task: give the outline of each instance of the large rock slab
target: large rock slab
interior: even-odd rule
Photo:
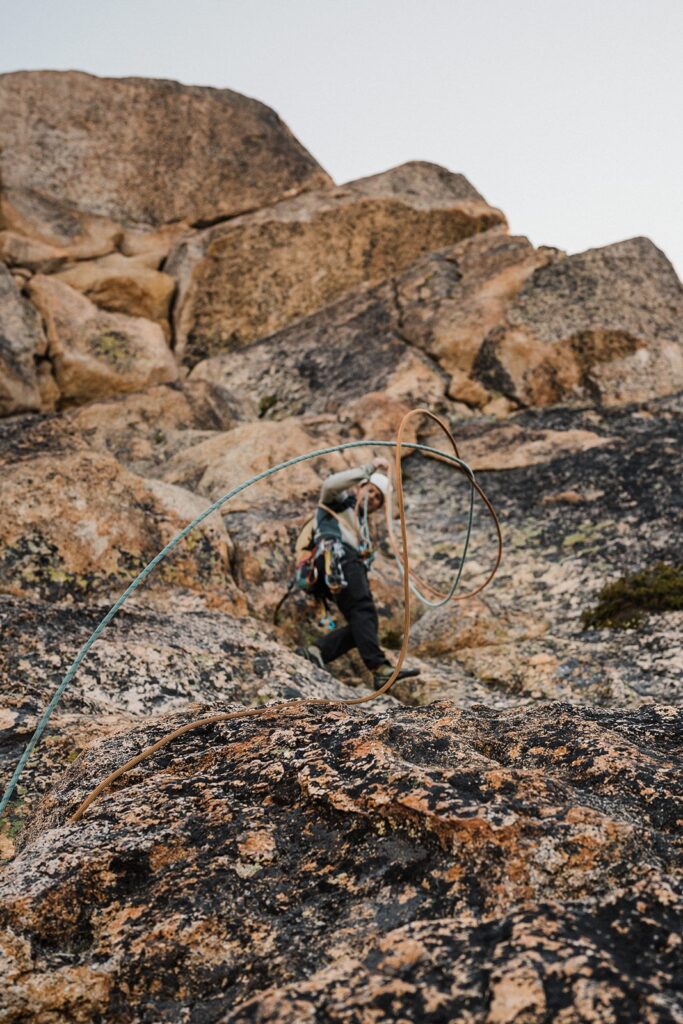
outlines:
[[[680,758],[683,722],[680,710],[655,705],[632,713],[599,711],[560,704],[497,713],[480,707],[466,713],[443,701],[424,709],[359,709],[294,707],[185,734],[118,782],[75,824],[65,818],[107,773],[172,728],[203,714],[240,705],[197,706],[111,738],[82,754],[46,800],[24,836],[25,846],[0,880],[0,919],[5,959],[2,1012],[8,1022],[24,1019],[27,1004],[36,1018],[157,1022],[187,1017],[229,1021],[397,1021],[511,1021],[511,1011],[535,1024],[555,1018],[667,1023],[677,1015],[682,901],[679,880]]]
[[[239,425],[187,448],[169,460],[163,470],[163,478],[172,484],[179,483],[215,500],[236,486],[279,463],[316,449],[316,443],[295,419],[279,421],[260,421]],[[226,509],[226,513],[230,514],[259,505],[271,506],[278,501],[311,498],[319,488],[321,482],[314,468],[315,462],[311,460],[293,466],[267,479],[254,484],[246,491],[237,495]]]
[[[89,447],[109,452],[133,472],[143,476],[156,476],[172,456],[209,438],[234,427],[252,411],[255,419],[257,414],[238,397],[210,381],[197,380],[180,384],[154,386],[143,391],[122,395],[65,410],[61,422],[64,432],[82,437]]]
[[[474,372],[482,382],[524,405],[549,405],[565,400],[587,400],[606,405],[643,401],[683,389],[683,289],[669,260],[646,238],[637,238],[556,260],[534,272],[507,309],[502,324],[490,331],[476,358]]]
[[[20,412],[39,410],[41,406],[41,396],[36,365],[38,357],[45,355],[47,343],[38,314],[31,304],[22,298],[18,288],[7,268],[0,262],[0,417]]]
[[[50,600],[71,600],[79,603],[115,597],[162,547],[209,503],[189,491],[155,480],[145,480],[125,469],[109,454],[91,451],[47,425],[23,431],[0,457],[3,484],[0,496],[0,590]],[[243,602],[232,581],[230,570],[231,541],[219,515],[210,518],[158,568],[137,599],[150,599],[155,590],[183,589],[218,606],[243,608]]]
[[[165,269],[179,279],[179,293],[175,314],[178,351],[190,365],[226,349],[233,349],[274,332],[367,283],[377,283],[407,266],[420,255],[505,223],[503,213],[490,207],[463,176],[427,163],[410,163],[375,176],[352,182],[340,188],[300,196],[201,232],[182,242],[171,255]]]
[[[120,222],[156,225],[172,221],[209,222],[265,205],[305,189],[326,187],[331,181],[272,110],[258,102],[228,90],[181,85],[177,82],[136,78],[100,78],[79,72],[31,71],[0,75],[0,135],[3,139],[0,172],[5,188],[36,192],[79,211],[106,216]]]
[[[62,401],[67,404],[78,404],[115,394],[141,390],[146,387],[176,380],[178,373],[176,362],[168,346],[161,325],[140,317],[130,317],[101,310],[84,295],[54,277],[36,275],[29,283],[29,294],[45,320],[48,342],[48,352]]]
[[[27,267],[34,271],[51,272],[63,265],[67,260],[91,259],[112,253],[123,239],[123,229],[108,218],[82,212],[70,207],[59,194],[49,197],[32,191],[2,187],[0,194],[0,258],[8,264]]]
[[[237,351],[225,353],[201,361],[191,371],[190,380],[216,383],[252,401],[261,418],[278,420],[294,416],[326,415],[336,418],[357,420],[360,412],[357,405],[369,394],[384,393],[384,400],[436,406],[443,398],[449,380],[432,360],[402,339],[394,299],[392,282],[373,288],[361,290],[264,339]]]

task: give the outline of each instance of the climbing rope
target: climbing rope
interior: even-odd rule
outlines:
[[[490,502],[475,479],[472,470],[458,455],[456,443],[446,423],[427,409],[415,409],[406,414],[399,427],[396,441],[356,441],[328,447],[294,457],[251,477],[243,483],[233,488],[207,508],[174,537],[143,569],[116,601],[81,648],[40,719],[32,737],[25,749],[0,801],[0,818],[4,812],[27,762],[37,744],[62,696],[90,649],[125,602],[153,571],[195,527],[241,492],[256,483],[301,462],[342,451],[362,447],[393,447],[395,452],[395,476],[401,535],[400,561],[402,572],[404,606],[403,623],[403,641],[393,673],[379,689],[361,697],[343,700],[321,699],[299,699],[271,705],[210,716],[188,723],[168,734],[114,771],[95,788],[71,816],[71,820],[78,821],[93,801],[116,779],[177,737],[194,729],[219,722],[266,715],[294,704],[337,706],[361,704],[388,692],[393,685],[403,665],[409,640],[410,620],[410,572],[401,463],[402,449],[415,450],[448,463],[468,478],[472,491],[476,490],[493,519],[498,534],[498,549],[494,567],[485,582],[472,593],[478,593],[493,577],[500,563],[502,552],[502,538],[499,523]],[[452,456],[430,446],[402,440],[406,425],[415,416],[431,418],[443,430],[454,451]]]

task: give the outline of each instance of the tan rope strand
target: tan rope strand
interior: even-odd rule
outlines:
[[[489,499],[474,477],[469,474],[462,467],[454,467],[451,462],[446,463],[464,474],[483,501],[492,519],[497,535],[497,553],[493,566],[488,575],[481,584],[474,589],[451,597],[452,601],[462,601],[475,596],[488,586],[496,574],[502,559],[503,544],[501,527],[496,513]],[[429,592],[432,597],[442,600],[446,599],[447,595],[428,581],[424,580],[412,569],[411,578],[423,592]],[[406,415],[410,416],[418,414],[425,415],[435,421],[447,435],[455,451],[457,457],[459,457],[455,441],[446,423],[439,417],[428,410],[415,409]],[[390,510],[387,503],[386,510],[386,517],[387,533],[391,549],[397,561],[404,561],[398,550],[391,525]],[[428,457],[438,461],[448,461],[440,459],[433,453],[428,453]]]
[[[407,413],[402,419],[397,432],[395,455],[395,473],[402,548],[400,559],[403,565],[403,592],[404,602],[402,643],[394,670],[384,684],[378,689],[361,697],[337,700],[331,699],[297,699],[269,706],[222,713],[195,720],[172,731],[109,774],[82,802],[70,817],[70,821],[78,821],[93,802],[117,779],[178,737],[206,725],[250,717],[263,717],[297,705],[314,706],[349,706],[368,702],[388,692],[393,685],[402,667],[407,651],[410,635],[410,569],[402,474],[401,455],[403,436],[408,421],[415,416],[426,416],[435,421],[444,432],[458,457],[457,445],[447,424],[428,410],[418,408]],[[493,577],[500,563],[502,552],[502,537],[497,517],[488,499],[476,482],[472,481],[493,517],[498,532],[499,544],[498,556],[494,568],[483,585],[472,593],[478,593]]]

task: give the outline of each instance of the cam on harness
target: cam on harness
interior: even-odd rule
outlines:
[[[320,503],[315,512],[302,527],[295,542],[295,571],[287,590],[276,607],[274,614],[274,623],[278,624],[280,610],[293,591],[299,590],[315,598],[321,605],[323,610],[319,624],[330,630],[336,628],[327,597],[328,593],[334,595],[347,586],[342,564],[345,554],[344,546],[340,538],[321,535],[320,530],[326,518],[335,520],[340,526],[344,525],[338,513],[325,504]],[[355,514],[355,529],[357,536],[356,548],[360,557],[370,566],[375,556],[369,529],[366,499],[361,515]],[[322,557],[322,579],[319,566]]]

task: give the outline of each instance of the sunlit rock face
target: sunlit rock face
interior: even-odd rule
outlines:
[[[0,1017],[3,1021],[162,1022],[403,1022],[668,1024],[680,1018],[681,936],[680,846],[683,664],[681,288],[666,257],[647,239],[634,239],[571,256],[508,233],[504,217],[459,173],[418,161],[337,188],[270,109],[229,91],[56,72],[0,75],[0,774],[8,779],[40,715],[83,644],[133,577],[194,518],[250,477],[306,452],[352,444],[261,481],[212,514],[161,561],[88,653],[31,758],[0,828]],[[291,583],[295,539],[314,509],[326,475],[382,455],[406,412],[420,406],[440,414],[500,516],[503,559],[492,586],[474,598],[436,608],[412,601],[408,662],[421,672],[371,703],[344,703],[370,694],[371,678],[354,652],[322,670],[295,652],[326,629],[324,610]],[[461,565],[468,528],[469,479],[437,459],[402,452],[410,563],[429,583],[446,592]],[[404,630],[401,577],[385,522],[373,517],[377,556],[370,573],[383,648],[394,658]],[[69,815],[108,774],[174,729],[204,717],[243,709],[259,715],[191,730],[117,780],[75,824]],[[459,596],[477,589],[496,562],[497,532],[477,497]],[[443,449],[445,438],[424,414],[411,420],[404,440]],[[618,604],[611,618],[597,615],[608,592]]]
[[[0,130],[3,140],[0,174],[5,187],[60,202],[77,211],[108,217],[120,223],[154,225],[180,221],[190,224],[219,219],[270,203],[304,189],[329,185],[331,181],[270,108],[230,90],[185,86],[176,82],[137,78],[107,79],[76,72],[16,72],[0,76]]]
[[[509,307],[500,325],[488,333],[474,366],[483,383],[498,389],[527,406],[550,405],[566,399],[591,400],[604,405],[626,404],[678,392],[683,388],[683,291],[670,261],[646,238],[637,238],[558,260],[534,272]]]
[[[224,350],[235,349],[286,326],[363,285],[386,279],[424,253],[505,223],[503,213],[490,207],[464,177],[432,164],[412,163],[335,189],[302,195],[210,229],[181,242],[169,258],[169,269],[180,281],[174,319],[178,350],[190,365]]]
[[[152,385],[171,382],[177,379],[177,367],[160,325],[146,318],[103,311],[77,290],[59,279],[59,275],[36,275],[29,284],[29,293],[46,324],[49,357],[60,402],[66,405],[77,404],[117,394],[140,390]]]

